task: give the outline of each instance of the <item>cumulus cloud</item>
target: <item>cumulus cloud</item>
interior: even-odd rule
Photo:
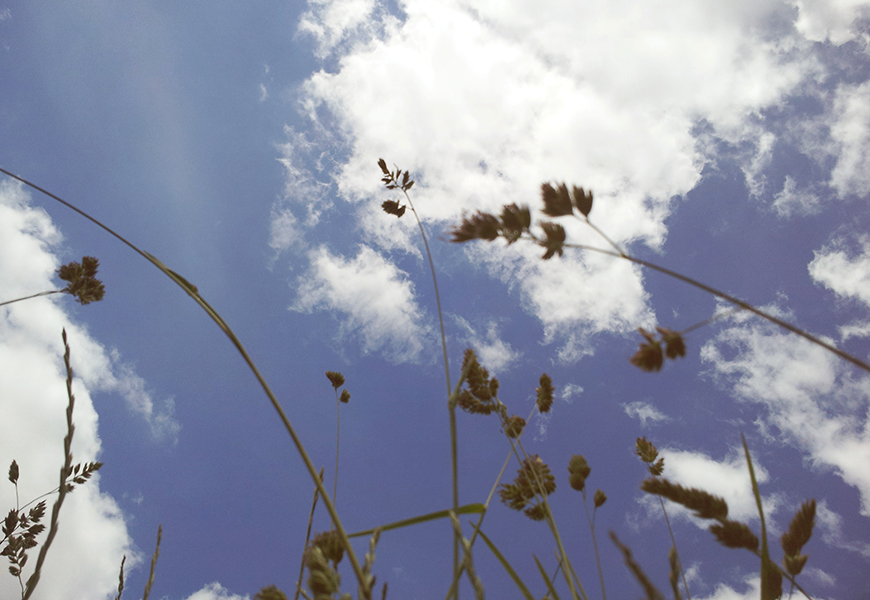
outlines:
[[[779,430],[782,438],[804,452],[817,467],[833,469],[845,482],[857,489],[861,499],[861,515],[870,516],[870,472],[866,469],[870,461],[870,424],[867,407],[870,402],[870,386],[865,378],[853,376],[851,367],[822,348],[753,320],[748,320],[723,331],[701,349],[701,356],[710,366],[712,374],[740,400],[760,404],[765,410],[761,418],[764,423]]]
[[[758,513],[743,449],[735,449],[720,461],[702,452],[679,450],[671,448],[660,448],[659,453],[665,460],[665,475],[669,480],[687,487],[695,487],[724,498],[728,505],[729,518],[746,522],[758,520]],[[775,514],[779,506],[779,499],[775,496],[763,496],[766,517]],[[770,478],[765,468],[753,456],[753,464],[758,483],[761,487]],[[700,527],[706,528],[710,523],[694,517],[690,511],[681,507],[673,507],[676,512]],[[658,507],[657,501],[653,506]]]
[[[74,373],[73,391],[76,398],[74,418],[76,428],[72,449],[74,463],[99,460],[101,447],[97,416],[90,396],[93,390],[116,389],[130,382],[133,372],[116,373],[110,355],[80,324],[73,321],[62,308],[68,297],[55,296],[32,299],[0,308],[0,404],[3,416],[0,425],[3,466],[15,459],[20,466],[19,497],[23,503],[57,487],[59,469],[63,462],[63,439],[66,433],[65,411],[68,404],[61,329],[67,330]],[[100,475],[76,488],[66,501],[60,516],[61,526],[49,554],[37,594],[45,598],[69,599],[105,597],[116,588],[121,555],[127,554],[129,567],[138,561],[122,513],[114,499],[100,491]],[[29,197],[18,185],[0,181],[0,284],[5,300],[60,287],[54,275],[59,262],[55,252],[62,237],[44,210],[29,206]],[[19,596],[18,582],[10,577],[0,578],[0,597]],[[0,503],[4,508],[16,506],[15,489],[9,484],[0,487]],[[135,397],[141,412],[147,412],[148,397],[141,389],[128,391],[128,400]],[[35,555],[28,564],[35,565]]]
[[[573,362],[593,353],[593,336],[607,331],[625,333],[635,330],[639,326],[653,327],[654,321],[653,313],[646,304],[647,295],[643,288],[641,272],[630,263],[606,256],[590,255],[565,255],[561,260],[540,261],[541,248],[514,246],[501,253],[488,251],[488,246],[474,251],[475,260],[486,265],[490,273],[510,285],[519,286],[524,304],[543,323],[545,343],[559,342],[558,358],[563,362]]]
[[[348,259],[334,255],[324,246],[310,253],[310,269],[298,279],[297,297],[291,308],[297,311],[331,310],[341,315],[341,336],[353,336],[359,339],[365,352],[379,352],[396,362],[411,362],[420,360],[433,335],[433,331],[415,297],[414,286],[405,273],[369,247],[363,245],[354,259]]]
[[[858,17],[867,15],[867,7],[866,2],[859,0],[835,0],[828,2],[820,2],[812,0],[797,0],[794,4],[798,10],[798,18],[795,26],[810,40],[822,42],[828,40],[835,44],[842,44],[854,37],[853,24]]]
[[[299,88],[300,110],[316,130],[332,134],[321,150],[342,157],[331,176],[341,199],[360,206],[358,224],[365,243],[387,250],[414,251],[407,234],[375,218],[371,200],[381,187],[375,160],[398,161],[415,176],[414,200],[422,219],[435,228],[456,223],[464,211],[497,211],[505,202],[536,203],[540,182],[564,179],[592,189],[597,196],[592,218],[617,244],[661,247],[674,197],[686,195],[699,182],[704,166],[717,160],[720,140],[735,151],[750,185],[760,193],[778,139],[762,118],[763,109],[780,104],[819,70],[804,33],[827,21],[812,7],[801,6],[804,30],[796,28],[794,8],[780,2],[718,2],[702,6],[681,0],[654,6],[624,0],[576,4],[556,1],[495,3],[405,1],[400,21],[371,0],[316,0],[302,19],[299,30],[315,37],[321,56],[336,52],[333,69],[316,72]],[[572,257],[542,265],[536,251],[499,252],[489,245],[486,265],[491,276],[511,280],[522,292],[525,308],[541,320],[546,341],[558,342],[560,359],[569,363],[591,353],[590,333],[628,331],[653,319],[638,270],[605,257]],[[776,199],[776,210],[792,213],[812,209],[811,199],[787,185]],[[568,235],[579,243],[604,243],[586,228],[571,225]],[[292,186],[300,181],[299,171],[287,173]]]
[[[808,267],[809,272],[814,281],[823,285],[838,295],[858,300],[870,307],[870,236],[864,235],[859,238],[858,243],[859,248],[857,253],[851,253],[846,246],[845,241],[841,240],[833,243],[819,251],[814,252],[814,258]]]
[[[647,402],[639,401],[628,403],[622,405],[625,412],[629,417],[639,419],[641,422],[642,427],[646,427],[649,422],[655,423],[661,421],[667,421],[671,419],[659,410],[653,405]]]
[[[218,582],[212,582],[188,597],[186,600],[249,600],[249,596],[236,595],[231,593]]]

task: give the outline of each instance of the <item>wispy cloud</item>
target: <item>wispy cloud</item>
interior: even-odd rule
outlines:
[[[465,330],[467,343],[474,349],[481,364],[496,375],[509,367],[519,359],[521,354],[510,345],[499,337],[499,325],[494,321],[490,321],[485,324],[485,332],[478,332],[467,320],[457,316],[455,319],[461,328]]]
[[[784,217],[796,216],[806,216],[818,213],[820,209],[820,200],[818,194],[811,189],[804,188],[800,188],[793,177],[787,175],[783,183],[783,187],[774,197],[772,207],[778,214]]]
[[[655,406],[650,403],[641,401],[637,401],[622,405],[625,412],[631,418],[640,419],[642,427],[646,427],[649,422],[655,423],[661,421],[667,421],[671,418],[659,411]]]
[[[817,526],[825,543],[836,548],[844,549],[861,554],[870,559],[870,543],[851,539],[844,530],[843,525],[843,520],[841,516],[829,508],[826,501],[822,500],[817,505],[816,518]]]
[[[310,312],[316,310],[334,311],[340,315],[341,323],[340,336],[358,337],[364,352],[378,352],[396,362],[414,362],[421,359],[434,333],[417,302],[413,285],[406,274],[369,247],[363,245],[353,260],[334,255],[324,246],[310,253],[310,269],[298,279],[297,297],[291,307],[295,311]]]

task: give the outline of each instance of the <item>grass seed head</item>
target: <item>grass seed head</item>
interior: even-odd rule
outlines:
[[[710,530],[714,535],[719,543],[730,548],[746,548],[753,552],[757,550],[759,545],[759,539],[750,529],[746,524],[736,521],[728,520],[723,523],[717,523],[710,526]]]
[[[553,404],[554,390],[550,376],[545,373],[541,375],[539,382],[541,384],[536,390],[537,397],[536,402],[539,412],[544,413],[548,412]]]
[[[510,438],[515,439],[520,436],[526,424],[525,419],[517,415],[513,415],[507,419],[504,428],[505,434]]]
[[[662,478],[648,478],[642,482],[641,488],[644,492],[664,497],[694,511],[696,516],[706,519],[715,519],[724,523],[728,514],[728,506],[724,499],[695,488],[686,488]]]
[[[569,482],[572,488],[578,491],[583,491],[585,487],[585,481],[591,472],[591,468],[588,464],[584,456],[580,455],[573,455],[569,461],[568,469],[569,473]]]
[[[664,358],[660,342],[651,334],[641,327],[637,330],[645,337],[646,341],[639,344],[639,349],[630,359],[631,363],[646,372],[660,371]]]

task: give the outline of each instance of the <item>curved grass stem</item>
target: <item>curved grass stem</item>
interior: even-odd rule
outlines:
[[[310,457],[287,416],[271,389],[237,336],[215,309],[208,304],[195,287],[182,277],[167,267],[158,259],[135,245],[95,218],[54,194],[21,177],[0,168],[1,172],[55,200],[89,220],[113,236],[150,262],[189,294],[221,329],[238,351],[264,391],[287,431],[312,480],[317,488],[343,542],[356,577],[360,584],[367,588],[362,568],[353,550],[344,527]]]
[[[434,263],[424,228],[407,190],[403,187],[402,189],[409,207],[415,218],[423,241],[429,264],[434,286],[439,323],[444,365],[445,377],[448,399],[451,460],[452,494],[452,502],[455,511],[459,506],[458,471],[458,451],[456,409],[450,378],[448,353],[446,343],[446,337],[440,295]],[[461,542],[460,535],[454,531],[453,544],[453,570],[455,579],[461,568],[460,559],[460,550]],[[454,598],[458,598],[458,587],[454,594]]]
[[[711,294],[760,317],[823,348],[850,363],[865,371],[870,372],[870,365],[854,356],[826,342],[802,329],[772,315],[742,300],[697,280],[651,262],[615,251],[582,244],[575,244],[565,243],[563,247],[591,251],[623,259],[674,278]],[[528,234],[528,239],[540,244],[540,239],[532,234]]]

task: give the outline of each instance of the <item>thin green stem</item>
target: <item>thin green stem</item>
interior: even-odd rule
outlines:
[[[41,292],[36,294],[7,301],[0,302],[0,306],[3,306],[17,302],[34,298],[48,295],[58,293],[62,293],[66,291],[64,288],[59,290],[53,290]]]
[[[457,429],[455,401],[453,399],[449,368],[449,363],[443,314],[435,267],[425,231],[420,218],[406,189],[403,186],[402,190],[406,198],[408,205],[415,217],[423,241],[431,271],[435,293],[440,329],[448,402],[451,456],[452,497],[453,510],[456,510],[459,506],[458,467],[458,452]],[[453,571],[455,575],[460,570],[460,547],[461,543],[460,536],[454,530],[453,543]],[[458,599],[458,588],[453,597]]]
[[[334,487],[332,499],[337,505],[337,481],[339,466],[339,452],[340,430],[340,403],[337,388],[334,388],[336,398],[337,420],[336,449],[336,456],[334,478]]]
[[[589,220],[588,216],[584,217],[586,223],[595,231],[623,257],[628,259],[628,254],[618,245],[611,239],[599,228],[595,225]]]
[[[677,549],[677,546],[667,512],[665,508],[663,500],[661,496],[659,496],[660,503],[662,508],[672,543],[672,546],[677,553],[677,560],[686,594],[687,600],[691,600],[691,598],[684,570],[682,566],[682,562],[679,557],[679,553]]]
[[[302,590],[302,582],[304,574],[305,562],[305,551],[307,550],[312,528],[314,515],[317,503],[319,492],[317,488],[315,488],[311,509],[310,511],[305,540],[296,588],[294,596],[294,600],[298,600],[299,595]],[[324,474],[324,468],[321,468],[319,476],[322,481]]]
[[[545,486],[534,469],[529,469],[535,481],[536,496],[544,510],[545,520],[556,542],[561,559],[564,563],[562,570],[565,579],[573,598],[577,599],[581,597],[585,600],[588,600],[588,596],[579,581],[576,588],[570,573],[573,568],[565,568],[571,566],[566,553],[545,492]],[[528,458],[528,454],[523,447],[521,439],[518,438],[516,446],[520,448],[524,458]],[[577,588],[579,587],[580,596],[578,596]],[[518,462],[523,463],[517,455]]]
[[[154,265],[190,295],[222,330],[236,348],[264,391],[287,431],[312,480],[317,488],[343,542],[356,577],[360,584],[365,586],[365,578],[360,564],[353,550],[344,527],[310,457],[282,407],[241,342],[223,318],[202,297],[194,286],[185,279],[167,267],[158,259],[137,247],[119,234],[93,217],[57,196],[23,178],[0,168],[1,172],[48,196],[89,220],[119,240]]]
[[[586,487],[582,491],[583,504],[590,529],[595,553],[603,600],[606,600],[606,594],[600,556],[595,533],[594,518],[596,507],[593,511],[593,515],[590,517],[586,494]]]
[[[711,317],[679,331],[679,334],[685,335],[691,332],[737,312],[742,309],[739,307],[735,307],[715,314]]]
[[[469,541],[469,548],[473,546],[493,496],[513,455],[521,465],[522,463],[516,448],[525,431],[525,427],[516,440],[508,438],[511,446],[501,469],[492,486],[488,497],[484,505],[485,509],[474,526],[474,530],[472,536]],[[462,565],[460,565],[459,571],[455,573],[453,581],[446,597],[449,599],[453,594],[464,569]],[[458,383],[451,397],[455,398],[458,394],[468,372],[466,369],[462,374]],[[537,408],[537,404],[532,408],[525,422],[530,422]],[[500,406],[504,406],[496,396],[495,400]],[[502,422],[502,426],[506,427],[508,423]],[[471,363],[467,366],[470,368]]]
[[[770,578],[770,561],[768,549],[768,545],[766,525],[761,496],[745,436],[741,433],[742,442],[748,466],[752,488],[760,519],[761,537],[760,575],[761,579],[761,600],[775,600],[768,585]]]

